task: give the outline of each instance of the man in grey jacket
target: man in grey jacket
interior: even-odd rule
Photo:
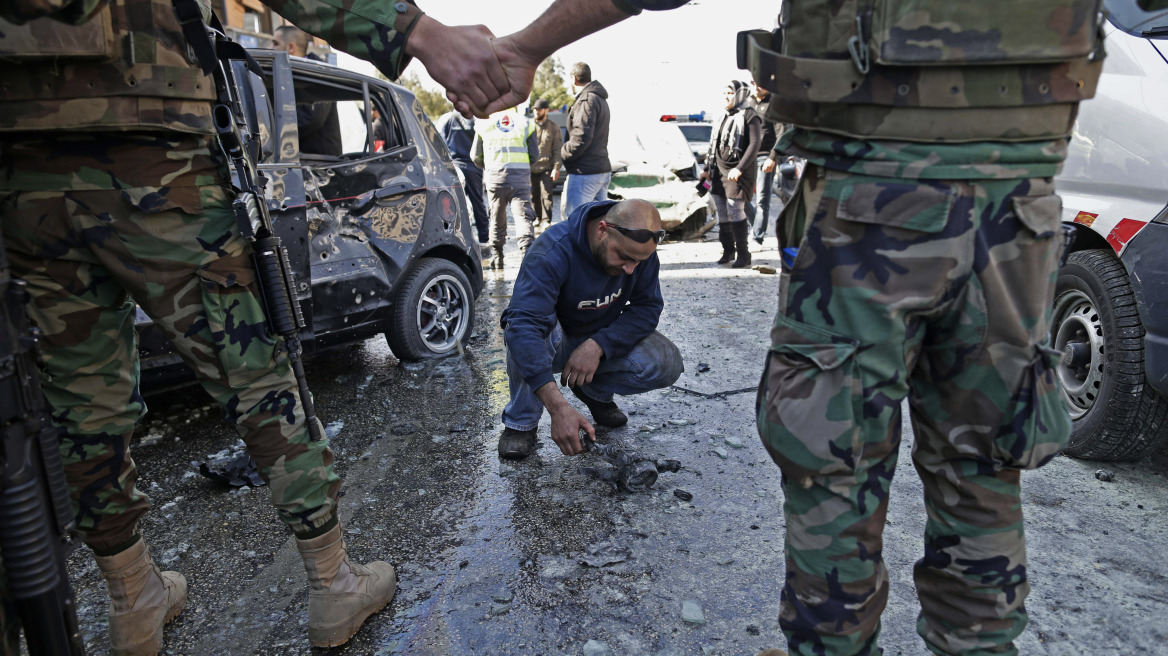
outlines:
[[[571,69],[576,97],[568,115],[568,139],[561,149],[562,161],[568,176],[564,186],[562,216],[567,218],[577,206],[589,202],[608,199],[607,191],[611,177],[611,169],[607,147],[609,133],[610,111],[607,101],[608,93],[599,82],[592,80],[590,68],[586,63],[578,62]]]

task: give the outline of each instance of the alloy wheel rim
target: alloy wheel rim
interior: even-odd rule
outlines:
[[[447,273],[431,279],[421,294],[416,313],[416,323],[420,338],[426,347],[434,353],[445,353],[455,349],[467,331],[466,290],[457,278]]]

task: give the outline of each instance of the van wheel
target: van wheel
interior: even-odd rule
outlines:
[[[1168,402],[1146,383],[1144,370],[1143,329],[1127,274],[1122,264],[1109,250],[1095,249],[1072,253],[1058,275],[1051,326],[1053,347],[1064,353],[1057,368],[1064,401],[1073,421],[1070,439],[1064,451],[1072,457],[1104,460],[1130,460],[1138,458],[1168,441]]]
[[[467,277],[459,267],[448,260],[437,258],[422,258],[403,282],[398,291],[391,321],[391,330],[384,334],[393,354],[400,360],[410,361],[442,357],[459,351],[459,343],[465,346],[471,334],[474,320],[474,299]]]

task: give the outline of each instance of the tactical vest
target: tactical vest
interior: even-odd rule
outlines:
[[[530,169],[530,157],[527,145],[527,140],[534,130],[532,122],[512,112],[497,115],[493,120],[484,121],[479,132],[483,141],[485,169],[493,171]],[[503,125],[505,117],[510,125]]]
[[[1009,2],[979,2],[964,0],[785,0],[777,30],[739,33],[738,67],[752,71],[757,84],[773,92],[766,116],[770,120],[861,139],[882,139],[923,142],[1030,141],[1070,136],[1079,101],[1093,97],[1103,63],[1100,0],[1013,0]]]
[[[82,25],[69,25],[50,18],[38,18],[18,27],[1,20],[0,66],[0,132],[103,130],[168,130],[199,134],[214,134],[210,105],[215,96],[214,82],[197,67],[170,0],[111,0]],[[198,0],[208,17],[210,12],[208,0]]]

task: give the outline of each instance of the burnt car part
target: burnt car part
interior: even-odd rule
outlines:
[[[482,266],[459,176],[440,137],[410,91],[390,83],[276,51],[253,50],[262,72],[261,90],[241,97],[249,116],[254,113],[262,141],[258,171],[266,180],[266,207],[285,249],[294,275],[292,291],[301,305],[304,325],[299,334],[307,356],[338,345],[382,334],[400,361],[439,357],[463,351],[472,333],[475,299],[483,287]],[[138,321],[143,391],[150,394],[179,386],[193,379],[167,341],[141,313]],[[341,155],[301,153],[296,108],[300,104],[334,103],[341,127]],[[376,140],[372,116],[379,115]]]

